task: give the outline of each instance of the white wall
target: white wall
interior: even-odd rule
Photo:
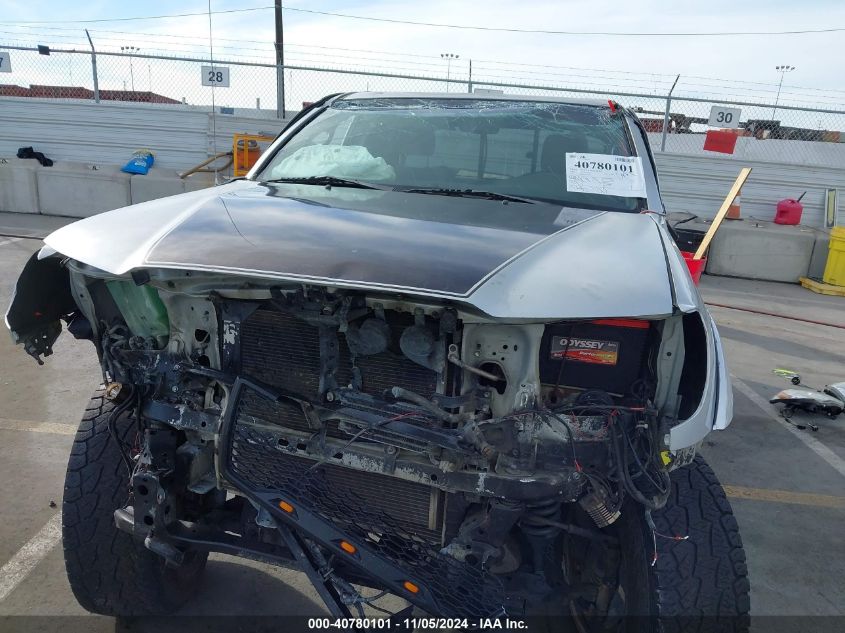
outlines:
[[[763,161],[786,162],[793,164],[812,166],[838,166],[845,169],[845,143],[788,140],[784,139],[759,139],[752,137],[738,137],[734,152],[730,154],[716,153],[704,150],[706,134],[668,134],[666,138],[666,151],[670,153],[678,153],[713,157],[728,162]],[[653,150],[660,150],[663,134],[649,132],[648,137]]]
[[[838,189],[840,198],[845,197],[845,165],[825,167],[812,167],[763,161],[725,159],[719,156],[711,156],[654,152],[664,203],[669,211],[691,212],[704,218],[713,218],[742,166],[751,167],[753,171],[741,192],[741,213],[743,217],[770,220],[774,218],[778,201],[788,197],[796,198],[807,191],[802,201],[804,208],[802,224],[822,228],[824,219],[825,189]],[[845,225],[845,200],[839,199],[838,225]]]
[[[278,134],[284,123],[276,119],[256,118],[217,114],[215,126],[209,113],[177,105],[127,104],[123,103],[63,102],[25,98],[0,98],[0,157],[14,156],[19,147],[32,146],[52,159],[115,165],[125,165],[135,149],[146,148],[154,152],[157,166],[184,170],[203,161],[211,154],[215,139],[218,152],[231,150],[232,134],[236,132]],[[216,126],[216,137],[211,133]]]

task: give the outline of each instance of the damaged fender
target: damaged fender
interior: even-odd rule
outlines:
[[[76,322],[78,328],[83,324],[76,319],[77,308],[72,295],[68,269],[63,266],[61,259],[54,257],[41,257],[43,249],[30,257],[15,285],[9,307],[5,316],[5,323],[10,332],[14,343],[23,345],[26,352],[34,358],[39,364],[43,364],[42,356],[52,355],[52,347],[62,330],[61,318],[71,323]],[[53,251],[46,246],[47,254]]]

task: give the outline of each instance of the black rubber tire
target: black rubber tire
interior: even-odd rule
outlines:
[[[657,559],[653,566],[654,548],[651,531],[644,518],[642,507],[631,503],[625,509],[619,525],[623,553],[622,575],[629,615],[639,616],[628,621],[628,630],[674,633],[681,631],[739,633],[749,630],[750,591],[745,554],[737,523],[722,486],[703,457],[697,456],[692,463],[671,472],[672,490],[666,506],[652,514],[657,532],[665,536],[657,536]],[[688,536],[687,541],[664,537]]]
[[[90,612],[113,616],[159,615],[171,613],[180,607],[194,594],[205,566],[208,553],[190,552],[185,564],[177,568],[167,567],[163,559],[146,549],[143,544],[115,528],[113,512],[126,504],[129,491],[129,476],[118,447],[108,431],[108,419],[115,405],[106,399],[101,390],[95,393],[88,405],[75,437],[66,475],[62,511],[63,549],[68,580],[75,596],[81,606]],[[134,436],[135,424],[124,414],[116,422],[117,432],[124,442]]]

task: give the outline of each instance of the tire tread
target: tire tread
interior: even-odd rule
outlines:
[[[164,571],[163,561],[130,536],[118,530],[114,524],[113,511],[125,504],[129,493],[129,476],[118,449],[108,431],[108,419],[115,405],[106,399],[102,390],[97,390],[87,406],[72,446],[65,482],[62,509],[62,527],[64,558],[69,583],[79,604],[89,612],[114,616],[153,615],[171,613],[189,598],[204,564],[204,557],[193,578],[186,578],[177,584]],[[134,431],[133,421],[123,414],[117,421],[118,434],[124,442]]]
[[[658,532],[669,537],[688,536],[687,540],[657,537],[658,560],[652,568],[657,610],[663,630],[667,632],[696,630],[701,631],[737,632],[747,631],[750,625],[750,586],[745,554],[737,522],[725,493],[714,472],[700,455],[691,464],[671,472],[672,492],[666,507],[652,514]]]

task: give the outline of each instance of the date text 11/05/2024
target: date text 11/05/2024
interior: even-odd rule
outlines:
[[[415,617],[401,619],[375,618],[308,618],[308,630],[333,629],[338,629],[406,630],[410,631],[421,630],[521,630],[529,628],[524,620],[505,618],[480,618],[476,619],[458,618],[437,618]]]

